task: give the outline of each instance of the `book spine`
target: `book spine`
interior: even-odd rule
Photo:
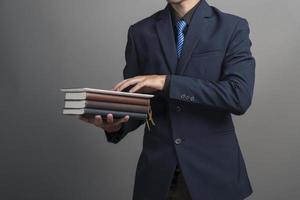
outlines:
[[[112,110],[123,111],[134,112],[143,113],[147,113],[149,109],[149,106],[135,105],[118,103],[106,102],[94,101],[88,100],[87,99],[85,108],[94,108]]]
[[[150,104],[150,99],[145,99],[133,97],[126,97],[114,95],[97,94],[88,92],[86,94],[86,100],[102,101],[107,102],[111,102],[127,104],[141,105],[145,106],[149,106]]]
[[[126,116],[127,115],[134,119],[145,120],[147,117],[147,113],[139,113],[129,112],[125,112],[110,110],[97,109],[85,108],[84,110],[84,114],[87,115],[103,115],[104,118],[106,118],[107,114],[111,113],[114,117],[115,118],[121,118]]]

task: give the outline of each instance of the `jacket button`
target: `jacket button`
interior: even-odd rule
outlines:
[[[176,140],[175,138],[175,144],[179,145],[180,143],[181,145],[182,139],[181,138],[177,138]]]
[[[183,109],[180,108],[182,107],[178,105],[177,107],[176,105],[176,111],[179,112]]]
[[[190,99],[193,103],[195,99],[195,98],[193,95]]]

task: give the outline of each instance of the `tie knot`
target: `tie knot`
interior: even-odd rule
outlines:
[[[182,18],[181,20],[178,20],[177,22],[177,26],[176,24],[178,31],[182,33],[185,28],[187,24]]]

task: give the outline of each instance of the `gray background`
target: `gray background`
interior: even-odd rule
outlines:
[[[92,87],[109,89],[122,79],[122,70],[125,63],[124,52],[128,27],[136,21],[148,16],[165,6],[166,2],[162,0],[151,1],[141,0],[116,0],[112,1],[94,0],[0,0],[0,113],[0,199],[17,200],[21,199],[90,200],[96,199],[121,200],[131,198],[134,180],[134,175],[138,157],[141,150],[142,127],[131,133],[117,145],[107,143],[102,130],[71,117],[62,116],[63,96],[59,89],[65,87]],[[238,0],[210,0],[209,3],[224,11],[236,14],[247,18],[251,27],[252,49],[257,61],[255,93],[252,106],[244,116],[234,117],[238,136],[255,193],[248,199],[259,200],[300,199],[299,145],[300,117],[300,73],[299,62],[300,42],[300,14],[298,10],[300,3],[296,0],[285,1],[263,0],[242,1]]]

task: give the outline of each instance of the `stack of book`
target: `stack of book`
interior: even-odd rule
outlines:
[[[155,95],[147,94],[126,92],[120,91],[89,88],[66,88],[60,90],[65,93],[64,102],[63,114],[68,115],[85,115],[90,116],[101,115],[105,120],[108,113],[112,113],[114,118],[121,118],[127,115],[134,119],[142,120],[146,120],[151,118],[151,112],[150,99]]]

